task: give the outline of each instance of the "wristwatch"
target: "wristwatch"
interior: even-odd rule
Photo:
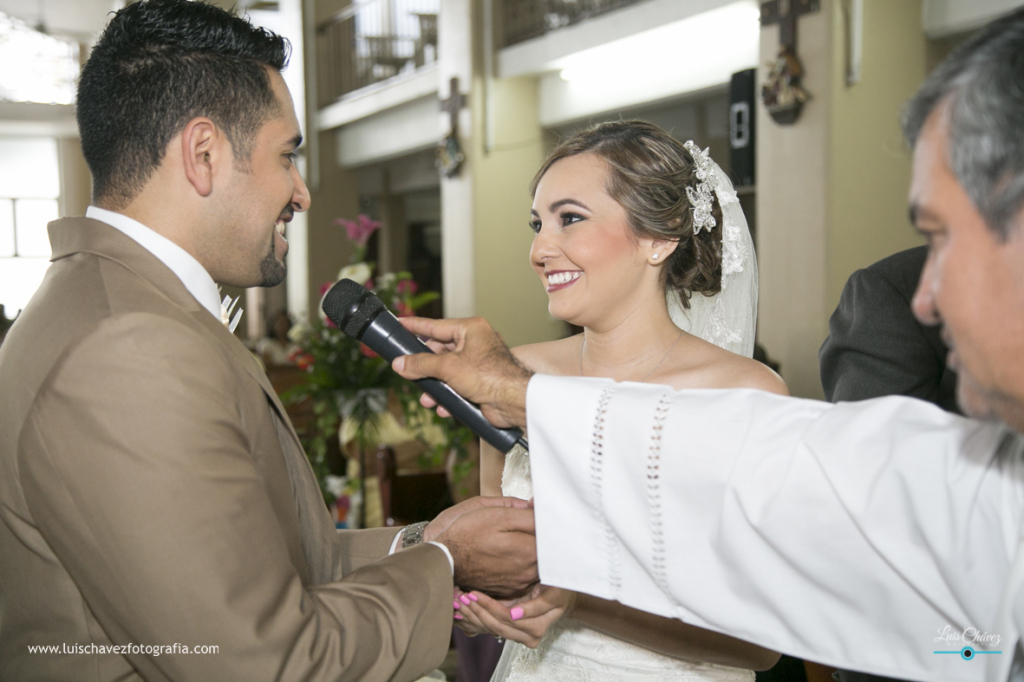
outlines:
[[[401,548],[404,549],[423,542],[423,534],[424,530],[430,521],[423,521],[406,526],[402,531]]]

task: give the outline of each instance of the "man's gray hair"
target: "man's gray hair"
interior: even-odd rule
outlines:
[[[925,122],[936,109],[948,103],[949,125],[949,161],[954,174],[992,230],[1003,239],[1010,237],[1014,218],[1024,206],[1024,9],[987,24],[977,35],[958,47],[934,70],[904,110],[903,131],[908,143],[915,145]]]

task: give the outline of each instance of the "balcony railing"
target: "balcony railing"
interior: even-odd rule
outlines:
[[[354,91],[398,76],[434,62],[437,57],[437,24],[440,0],[369,0],[351,5],[320,24],[317,29],[318,105],[323,107]]]
[[[599,15],[633,4],[643,0],[502,0],[503,26],[503,47],[522,42]]]

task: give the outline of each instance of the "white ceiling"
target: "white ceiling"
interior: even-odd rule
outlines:
[[[975,29],[996,18],[1024,5],[1024,0],[925,0],[922,13],[925,32],[931,39]]]
[[[119,8],[125,4],[122,0],[0,0],[0,12],[19,19],[34,27],[42,21],[48,31],[53,34],[70,36],[87,43],[92,43],[106,24],[110,12]]]

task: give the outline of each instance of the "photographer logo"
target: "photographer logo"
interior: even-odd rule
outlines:
[[[1001,635],[983,632],[972,626],[959,631],[948,624],[939,630],[937,635],[932,641],[938,644],[945,645],[946,649],[933,651],[934,654],[956,654],[966,661],[973,660],[977,655],[994,654],[1001,654],[1001,650],[993,650],[1000,645]]]

